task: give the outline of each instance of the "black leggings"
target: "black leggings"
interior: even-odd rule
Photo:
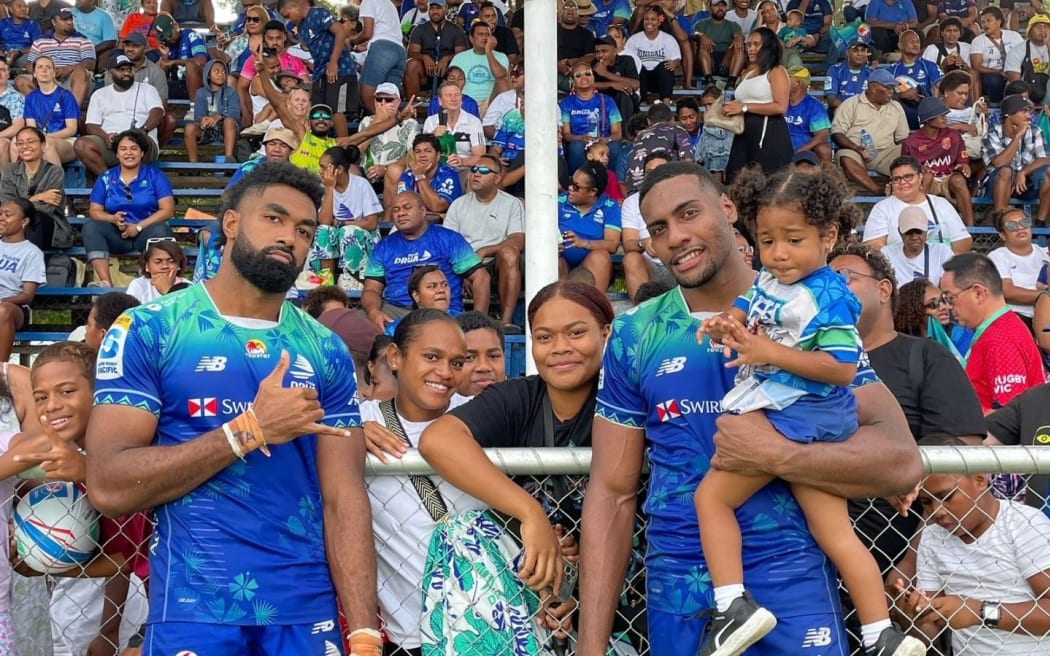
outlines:
[[[657,93],[661,99],[668,99],[672,97],[675,78],[673,71],[668,70],[665,66],[663,61],[651,70],[641,69],[639,76],[641,97],[645,99],[649,93]]]

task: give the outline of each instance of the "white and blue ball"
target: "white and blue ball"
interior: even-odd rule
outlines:
[[[14,535],[17,552],[26,564],[35,571],[48,574],[60,573],[88,563],[98,548],[99,536],[99,514],[90,504],[81,486],[67,482],[48,482],[33,489],[20,502],[15,510],[14,521],[15,526]]]

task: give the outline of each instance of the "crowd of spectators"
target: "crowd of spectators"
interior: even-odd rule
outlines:
[[[598,291],[620,290],[633,305],[674,285],[674,275],[652,244],[639,193],[651,171],[674,161],[696,162],[728,187],[751,165],[770,175],[789,167],[841,176],[858,196],[876,197],[864,223],[831,260],[864,306],[857,326],[874,368],[899,399],[916,439],[935,434],[983,439],[983,422],[937,414],[962,394],[978,410],[1003,418],[1027,389],[1041,389],[1050,355],[1049,257],[1032,232],[1050,219],[1050,13],[977,1],[855,0],[843,10],[843,22],[865,21],[871,37],[838,38],[840,23],[829,0],[558,0],[556,31],[558,89],[526,88],[523,12],[498,0],[365,0],[337,14],[309,0],[243,0],[231,25],[218,25],[211,0],[142,0],[138,7],[107,0],[13,0],[0,4],[0,358],[8,360],[52,255],[75,244],[63,169],[82,164],[91,191],[81,235],[91,286],[118,287],[110,256],[134,254],[140,267],[126,292],[143,304],[217,275],[226,238],[217,222],[200,231],[194,271],[169,222],[176,210],[174,183],[157,164],[164,149],[184,151],[188,162],[238,163],[231,187],[268,162],[287,162],[316,175],[323,193],[316,236],[290,298],[313,289],[303,306],[364,340],[353,340],[363,396],[376,400],[411,398],[415,380],[400,388],[396,368],[446,326],[432,317],[418,335],[401,325],[416,310],[437,310],[457,318],[475,363],[457,391],[467,397],[503,377],[503,336],[524,330],[519,298],[524,286],[525,93],[547,93],[559,116],[558,276]],[[503,407],[456,414],[484,446],[503,446]],[[575,308],[599,332],[609,324],[605,306],[575,288]],[[1008,499],[1024,496],[1024,479],[1001,477],[970,482]],[[733,243],[745,263],[758,269],[756,238],[744,224],[736,224]],[[982,218],[1003,244],[985,255],[976,255],[970,229]],[[86,329],[98,339],[118,313],[102,321],[97,305]],[[418,647],[398,617],[392,635],[409,652]],[[587,353],[586,389],[597,377],[601,350]],[[594,398],[573,396],[573,417],[593,412]],[[179,144],[174,99],[190,103]],[[1005,428],[995,437],[1009,444],[1029,439]],[[931,581],[930,554],[920,554],[921,580]],[[465,402],[449,388],[442,413]],[[356,304],[362,311],[353,320],[331,315]],[[569,431],[559,424],[558,442],[580,444]],[[919,357],[905,336],[925,339]],[[990,213],[974,211],[979,198],[989,199]],[[470,335],[499,338],[476,347]],[[877,545],[886,553],[903,553],[904,546]],[[365,418],[384,422],[377,404]],[[408,429],[414,445],[426,426]],[[915,357],[925,368],[916,386]]]

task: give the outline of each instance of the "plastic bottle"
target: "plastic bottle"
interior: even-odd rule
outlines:
[[[455,137],[448,125],[448,116],[445,110],[439,111],[439,125],[448,128],[438,139],[441,152],[441,161],[447,163],[449,157],[457,154],[457,150]]]
[[[869,132],[865,129],[862,129],[860,133],[860,144],[864,150],[868,159],[872,159],[877,156],[877,152],[873,138]]]

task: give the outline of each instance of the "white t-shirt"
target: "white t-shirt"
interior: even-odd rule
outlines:
[[[457,122],[449,127],[456,136],[457,154],[463,158],[471,157],[473,146],[485,146],[486,142],[481,121],[479,118],[461,109]],[[439,124],[439,114],[434,114],[425,120],[422,132],[433,134]]]
[[[489,203],[480,202],[474,193],[468,193],[454,200],[449,206],[443,225],[447,228],[461,234],[475,251],[502,242],[512,234],[525,232],[524,209],[519,199],[499,189],[496,195]]]
[[[992,525],[972,543],[967,544],[937,524],[929,524],[923,530],[917,557],[917,586],[931,595],[938,592],[1006,604],[1034,601],[1036,597],[1026,579],[1050,569],[1050,520],[1037,509],[1011,501],[999,501],[999,511]],[[954,653],[978,656],[1031,656],[1050,653],[1050,635],[1039,638],[982,627],[973,627],[952,632]]]
[[[42,251],[28,240],[14,243],[0,242],[0,298],[9,298],[22,293],[22,285],[27,282],[37,283],[41,286],[46,285],[46,270]]]
[[[627,41],[624,47],[624,52],[634,54],[638,59],[645,70],[651,71],[664,62],[681,59],[681,52],[680,47],[676,39],[666,32],[660,31],[655,39],[651,40],[642,31],[631,36]]]
[[[971,45],[963,42],[958,42],[956,48],[948,50],[948,54],[958,54],[968,66],[970,63]],[[938,60],[940,57],[940,51],[937,45],[928,45],[924,51],[922,57],[927,60],[938,65]]]
[[[1030,290],[1036,290],[1038,277],[1041,270],[1050,260],[1046,249],[1033,244],[1032,253],[1023,256],[1013,253],[1004,246],[991,251],[988,255],[995,265],[1002,279],[1010,279],[1015,286]],[[1034,305],[1020,305],[1010,304],[1011,309],[1024,316],[1031,318],[1034,314]]]
[[[971,237],[956,209],[945,198],[933,195],[926,195],[930,202],[924,201],[915,205],[925,213],[928,219],[928,243],[940,243],[949,244]],[[872,209],[863,230],[863,241],[868,241],[887,236],[889,244],[902,242],[898,221],[900,213],[909,205],[894,196],[890,196],[876,204]],[[931,214],[931,203],[934,210]]]
[[[893,243],[883,247],[881,250],[893,267],[898,286],[902,286],[916,279],[925,278],[931,281],[934,285],[938,285],[943,272],[943,263],[952,258],[953,253],[950,247],[943,244],[926,244],[925,251],[914,258],[909,258],[904,254],[903,243]]]
[[[1003,70],[1004,62],[1003,52],[1008,52],[1012,46],[1025,42],[1019,33],[1008,30],[1002,30],[1000,42],[1002,50],[999,45],[985,34],[978,35],[971,43],[971,54],[979,54],[983,56],[982,65],[986,68]]]
[[[489,103],[482,121],[483,127],[495,126],[497,131],[502,124],[503,118],[508,111],[516,108],[518,104],[518,100],[516,91],[512,89],[501,93],[495,96]]]
[[[361,220],[371,215],[382,214],[383,208],[371,184],[363,177],[351,174],[349,178],[349,182],[344,192],[333,188],[333,210],[336,221]]]
[[[126,293],[136,298],[143,304],[147,304],[153,302],[162,296],[159,290],[152,284],[151,279],[145,276],[138,276],[129,283]],[[182,277],[176,277],[175,284],[185,283],[189,284],[192,282]]]
[[[371,41],[390,41],[399,45],[403,45],[400,20],[397,10],[391,0],[362,0],[359,13],[360,19],[370,18],[374,20],[372,37]]]
[[[1007,50],[1007,54],[1004,72],[1011,72],[1020,73],[1022,63],[1026,55],[1029,42],[1026,41],[1011,47]],[[1031,43],[1031,60],[1035,73],[1046,73],[1050,64],[1050,53],[1045,43],[1042,47]]]
[[[753,9],[749,9],[746,16],[742,18],[737,14],[735,8],[726,12],[725,17],[726,21],[737,24],[746,38],[754,30],[758,16],[757,11]]]
[[[649,239],[650,237],[643,218],[640,212],[640,194],[636,192],[627,196],[624,200],[621,206],[621,223],[622,229],[633,229],[638,230],[639,235],[639,239]],[[660,263],[658,259],[651,257],[647,252],[642,254],[651,262]]]
[[[116,134],[132,128],[140,128],[146,123],[150,111],[155,108],[163,108],[163,103],[157,90],[152,85],[134,82],[127,91],[119,91],[112,85],[106,86],[94,92],[91,97],[85,119],[86,123],[100,125],[103,131]],[[153,129],[148,134],[157,143],[157,130]]]
[[[378,599],[385,630],[392,642],[409,649],[420,648],[420,624],[422,617],[422,587],[424,568],[431,537],[436,524],[423,505],[408,476],[367,476],[366,483],[371,503],[378,569]],[[484,503],[464,493],[437,476],[431,474],[430,479],[436,486],[450,512],[457,513],[488,508]],[[417,448],[421,434],[431,422],[412,422],[398,416],[413,448]],[[377,421],[385,426],[378,401],[365,401],[360,404],[361,421]],[[469,401],[467,397],[455,395],[451,399],[450,410]]]

